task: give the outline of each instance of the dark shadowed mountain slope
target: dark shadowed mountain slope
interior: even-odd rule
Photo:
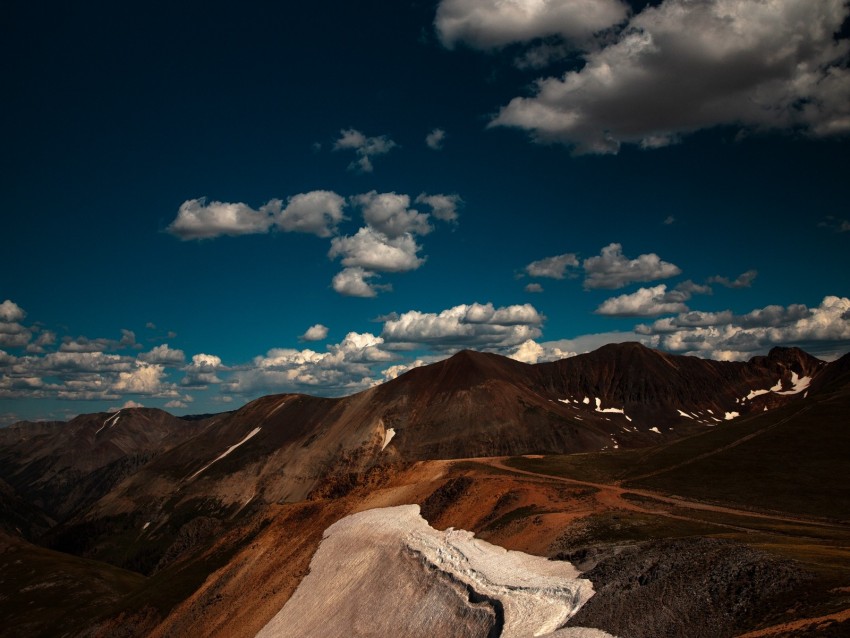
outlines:
[[[595,450],[610,444],[610,429],[602,419],[589,415],[576,419],[574,411],[556,400],[544,387],[537,367],[492,354],[463,351],[446,360],[411,371],[374,389],[369,403],[374,416],[395,432],[391,444],[401,457],[410,460],[502,455],[524,453]]]
[[[558,456],[545,459],[521,459],[514,461],[523,469],[566,476],[575,479],[617,483],[628,488],[649,489],[725,505],[850,521],[850,490],[847,479],[847,461],[850,453],[850,355],[823,365],[807,389],[792,395],[779,395],[786,403],[767,410],[757,410],[713,428],[705,428],[698,434],[647,448],[595,454]]]
[[[17,537],[0,532],[0,616],[3,620],[2,636],[50,638],[57,636],[81,635],[94,620],[113,610],[116,603],[144,584],[145,579],[139,574],[119,569],[111,565],[87,560],[67,554],[53,551],[29,543]]]
[[[829,363],[812,383],[810,394],[822,394],[846,391],[850,390],[850,353],[847,353],[835,361]]]
[[[766,412],[761,412],[701,436],[672,443],[661,452],[653,455],[640,470],[633,469],[633,484],[703,499],[850,521],[850,488],[846,479],[850,454],[850,375],[847,370],[850,359],[846,356],[825,366],[821,377],[816,377],[808,397]]]
[[[365,397],[361,394],[344,400],[295,395],[264,396],[225,416],[212,427],[150,461],[91,506],[51,531],[46,540],[52,548],[102,560],[148,574],[153,573],[187,557],[262,504],[272,502],[296,502],[304,499],[326,479],[337,475],[343,484],[351,477],[363,477],[380,455],[384,432],[380,425],[363,420]]]
[[[158,409],[134,408],[121,410],[112,414],[104,413],[81,415],[67,423],[21,424],[3,430],[3,443],[0,447],[0,477],[14,489],[17,495],[58,521],[86,507],[108,492],[121,480],[134,472],[153,457],[192,437],[206,427],[208,422],[186,422]]]
[[[28,539],[35,539],[53,526],[56,522],[51,519],[39,508],[31,504],[17,495],[14,489],[0,478],[0,532],[5,532],[10,535]]]
[[[723,424],[736,418],[772,409],[804,397],[811,379],[831,367],[797,349],[775,349],[748,362],[720,362],[667,354],[633,343],[606,346],[594,352],[552,363],[529,365],[494,354],[463,351],[443,361],[413,370],[391,381],[344,399],[326,399],[301,395],[267,395],[213,421],[181,422],[160,411],[126,410],[114,415],[85,415],[60,428],[63,437],[42,433],[23,443],[2,447],[0,459],[9,458],[5,478],[18,492],[58,518],[82,509],[85,498],[72,489],[86,475],[85,494],[97,498],[146,463],[143,468],[97,509],[115,514],[138,509],[141,501],[179,493],[183,503],[193,498],[215,499],[229,507],[255,498],[272,502],[301,500],[329,475],[360,475],[374,465],[407,461],[540,453],[567,453],[654,445]]]
[[[775,348],[766,356],[755,357],[748,362],[725,362],[669,354],[647,348],[637,343],[607,345],[591,353],[537,366],[547,391],[573,400],[589,398],[591,405],[599,397],[602,408],[612,406],[622,408],[638,427],[657,427],[663,430],[690,420],[709,425],[750,413],[782,405],[803,390],[804,380],[818,375],[826,364],[796,348]]]

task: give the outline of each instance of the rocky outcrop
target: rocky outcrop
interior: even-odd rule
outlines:
[[[593,580],[597,594],[570,620],[570,624],[598,627],[631,638],[724,638],[736,635],[769,615],[782,613],[804,595],[811,577],[792,562],[781,560],[738,543],[708,538],[658,540],[622,548],[610,548],[601,552],[583,551],[564,556],[590,568],[584,575]]]

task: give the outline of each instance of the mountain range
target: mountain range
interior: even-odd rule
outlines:
[[[490,353],[464,351],[352,396],[332,399],[289,393],[262,397],[233,412],[182,419],[157,409],[137,408],[80,416],[68,422],[19,423],[0,431],[0,548],[0,610],[20,636],[256,635],[297,591],[326,528],[357,511],[416,503],[431,527],[466,529],[499,546],[571,562],[589,576],[598,591],[574,617],[581,625],[617,636],[707,636],[760,635],[827,636],[850,630],[850,422],[850,354],[828,364],[796,348],[778,348],[746,362],[713,361],[661,352],[626,342],[555,362],[530,365]],[[663,597],[677,621],[660,612],[637,612]],[[479,601],[470,589],[469,599],[450,609],[506,604]],[[427,599],[424,576],[402,584]],[[493,626],[471,623],[470,635],[499,635]],[[12,572],[31,566],[26,586]],[[703,596],[705,605],[693,609],[693,595]]]

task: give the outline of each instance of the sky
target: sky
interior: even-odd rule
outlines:
[[[572,356],[612,342],[637,341],[672,353],[741,361],[779,346],[798,346],[828,361],[850,351],[850,220],[846,177],[850,156],[850,7],[842,0],[441,0],[437,2],[102,2],[70,3],[9,1],[0,28],[3,85],[0,191],[4,261],[0,274],[0,425],[23,419],[66,419],[79,414],[143,405],[183,415],[226,411],[266,394],[288,392],[341,397],[466,348],[495,352],[533,363]]]

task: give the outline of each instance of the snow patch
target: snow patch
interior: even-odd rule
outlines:
[[[695,417],[693,417],[689,414],[685,412],[680,409],[677,410],[677,411],[679,415],[686,418],[692,419]]]
[[[424,635],[422,630],[436,623],[437,635],[446,635],[446,621],[440,617],[439,595],[427,596],[415,594],[440,587],[440,581],[455,581],[485,599],[497,600],[504,612],[501,638],[524,638],[557,632],[593,594],[592,583],[566,561],[554,561],[516,551],[510,551],[477,538],[470,532],[450,528],[445,531],[434,530],[420,515],[418,504],[368,510],[345,517],[325,530],[321,544],[311,560],[309,572],[284,606],[258,634],[256,638],[278,638],[284,636],[324,635],[346,635],[352,624],[368,629],[363,635]],[[407,613],[382,588],[381,570],[405,574],[396,563],[403,554],[413,555],[426,567],[427,581],[409,580],[401,582],[423,606]],[[592,633],[593,636],[609,636],[604,633]],[[415,578],[423,578],[421,569]],[[459,600],[458,605],[469,604]]]
[[[388,428],[385,432],[383,443],[381,449],[382,452],[393,438],[397,432],[392,428]]]
[[[792,388],[786,391],[782,391],[782,381],[780,378],[775,385],[768,390],[751,390],[749,394],[741,400],[751,400],[757,396],[763,395],[771,392],[780,395],[792,395],[797,394],[807,389],[811,382],[812,378],[807,376],[800,377],[796,372],[792,371],[791,378]]]
[[[623,414],[630,422],[631,420],[629,417],[625,415],[624,409],[618,408],[601,408],[601,398],[595,398],[596,408],[595,406],[595,411],[599,413],[614,413]]]
[[[288,399],[284,399],[275,407],[267,414],[266,418],[268,418],[273,414],[276,412],[286,404],[287,400]]]
[[[791,374],[792,376],[791,381],[793,386],[791,390],[776,393],[780,395],[790,395],[797,394],[807,389],[811,382],[812,378],[807,376],[799,377],[793,370]]]
[[[107,426],[112,427],[117,423],[120,417],[121,409],[113,415],[104,420],[103,424],[101,426],[95,433],[96,435]],[[110,425],[110,420],[112,422]]]
[[[143,525],[142,530],[146,530],[150,525],[150,520]]]
[[[192,479],[207,469],[216,462],[224,458],[257,434],[261,429],[261,427],[257,427],[250,432],[239,442],[231,446],[224,452],[215,459],[190,476],[188,480]]]
[[[590,400],[589,397],[585,397],[582,402],[582,403],[586,404],[590,404]]]
[[[733,411],[731,412],[726,412],[724,418],[726,421],[731,420],[736,418],[740,416],[739,412]]]
[[[655,426],[654,426],[648,430],[654,432],[660,434],[661,434],[660,430]]]

